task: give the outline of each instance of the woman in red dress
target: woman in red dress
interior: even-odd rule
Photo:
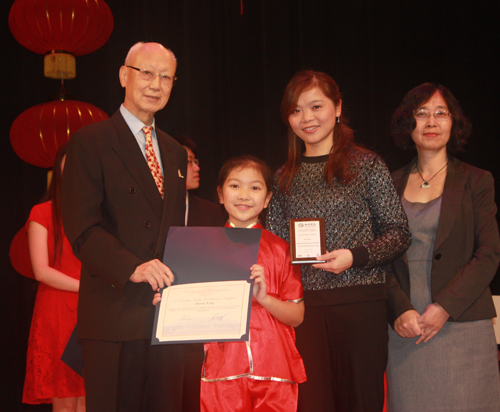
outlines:
[[[78,294],[81,264],[74,255],[63,231],[61,215],[61,194],[62,174],[64,166],[66,143],[57,152],[50,186],[41,203],[33,207],[26,226],[28,238],[31,263],[35,277],[39,282],[29,339],[26,374],[23,395],[23,403],[33,404],[52,403],[54,412],[85,412],[85,395],[83,379],[60,359],[76,323]]]

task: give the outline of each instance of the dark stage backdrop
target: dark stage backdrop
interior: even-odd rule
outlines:
[[[395,150],[389,135],[389,118],[408,90],[426,81],[442,83],[453,91],[473,123],[474,129],[467,151],[460,158],[479,167],[490,170],[500,183],[500,161],[498,152],[499,32],[500,2],[487,0],[443,2],[396,0],[243,0],[243,15],[239,14],[241,0],[145,0],[134,2],[106,0],[114,16],[115,24],[111,37],[104,47],[90,55],[77,58],[77,78],[65,83],[66,91],[78,99],[95,105],[112,115],[124,98],[118,79],[118,71],[130,46],[138,41],[157,41],[172,49],[178,58],[178,80],[166,109],[156,116],[159,127],[172,135],[185,133],[198,143],[202,182],[198,195],[213,200],[215,177],[222,162],[230,156],[247,153],[263,158],[276,168],[285,160],[285,129],[279,117],[279,105],[286,82],[298,69],[311,68],[327,72],[337,81],[343,94],[343,111],[348,115],[359,142],[381,154],[393,170],[405,164],[412,156]],[[1,241],[1,287],[0,309],[3,334],[1,340],[0,409],[8,411],[47,410],[20,406],[27,340],[36,284],[20,276],[12,269],[8,257],[8,248],[12,238],[25,222],[31,208],[41,196],[46,182],[46,171],[26,164],[14,154],[9,141],[9,130],[14,119],[25,109],[47,101],[50,96],[59,92],[60,82],[43,78],[43,57],[28,51],[16,42],[9,30],[7,20],[12,1],[1,1],[2,74],[1,159],[3,227]]]

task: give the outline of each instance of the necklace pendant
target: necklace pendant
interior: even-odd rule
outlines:
[[[429,182],[424,180],[421,185],[422,190],[423,189],[427,189],[431,187],[430,186]]]

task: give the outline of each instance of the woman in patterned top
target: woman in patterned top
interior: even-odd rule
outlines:
[[[342,102],[338,87],[334,80],[326,74],[312,71],[300,71],[291,79],[286,88],[281,106],[282,119],[288,126],[288,161],[277,173],[266,228],[289,242],[289,218],[325,218],[327,253],[316,258],[327,262],[302,266],[302,278],[306,310],[303,324],[297,328],[297,347],[303,358],[309,380],[300,386],[299,411],[382,411],[384,400],[384,372],[387,360],[387,348],[386,265],[403,253],[411,243],[407,220],[385,164],[377,155],[354,144],[353,133],[342,114]]]

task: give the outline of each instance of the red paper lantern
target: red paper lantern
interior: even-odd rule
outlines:
[[[88,54],[102,47],[110,37],[114,22],[112,14],[107,4],[102,0],[16,0],[12,6],[9,16],[9,27],[17,41],[26,48],[38,54],[44,54],[54,50],[65,51],[77,56]]]
[[[114,23],[112,14],[107,4],[102,0],[16,0],[11,8],[9,16],[9,28],[18,42],[27,49],[39,54],[45,55],[45,75],[50,78],[65,79],[74,78],[76,74],[74,56],[81,56],[92,52],[103,46],[110,37]]]
[[[17,117],[11,127],[10,138],[13,149],[21,159],[33,165],[45,168],[52,168],[56,153],[61,144],[69,139],[75,131],[86,125],[109,118],[105,112],[89,103],[73,100],[57,100],[32,107],[26,110]]]
[[[9,254],[10,260],[12,265],[17,272],[28,278],[35,279],[33,271],[29,254],[28,235],[24,226],[15,236],[11,243]]]

